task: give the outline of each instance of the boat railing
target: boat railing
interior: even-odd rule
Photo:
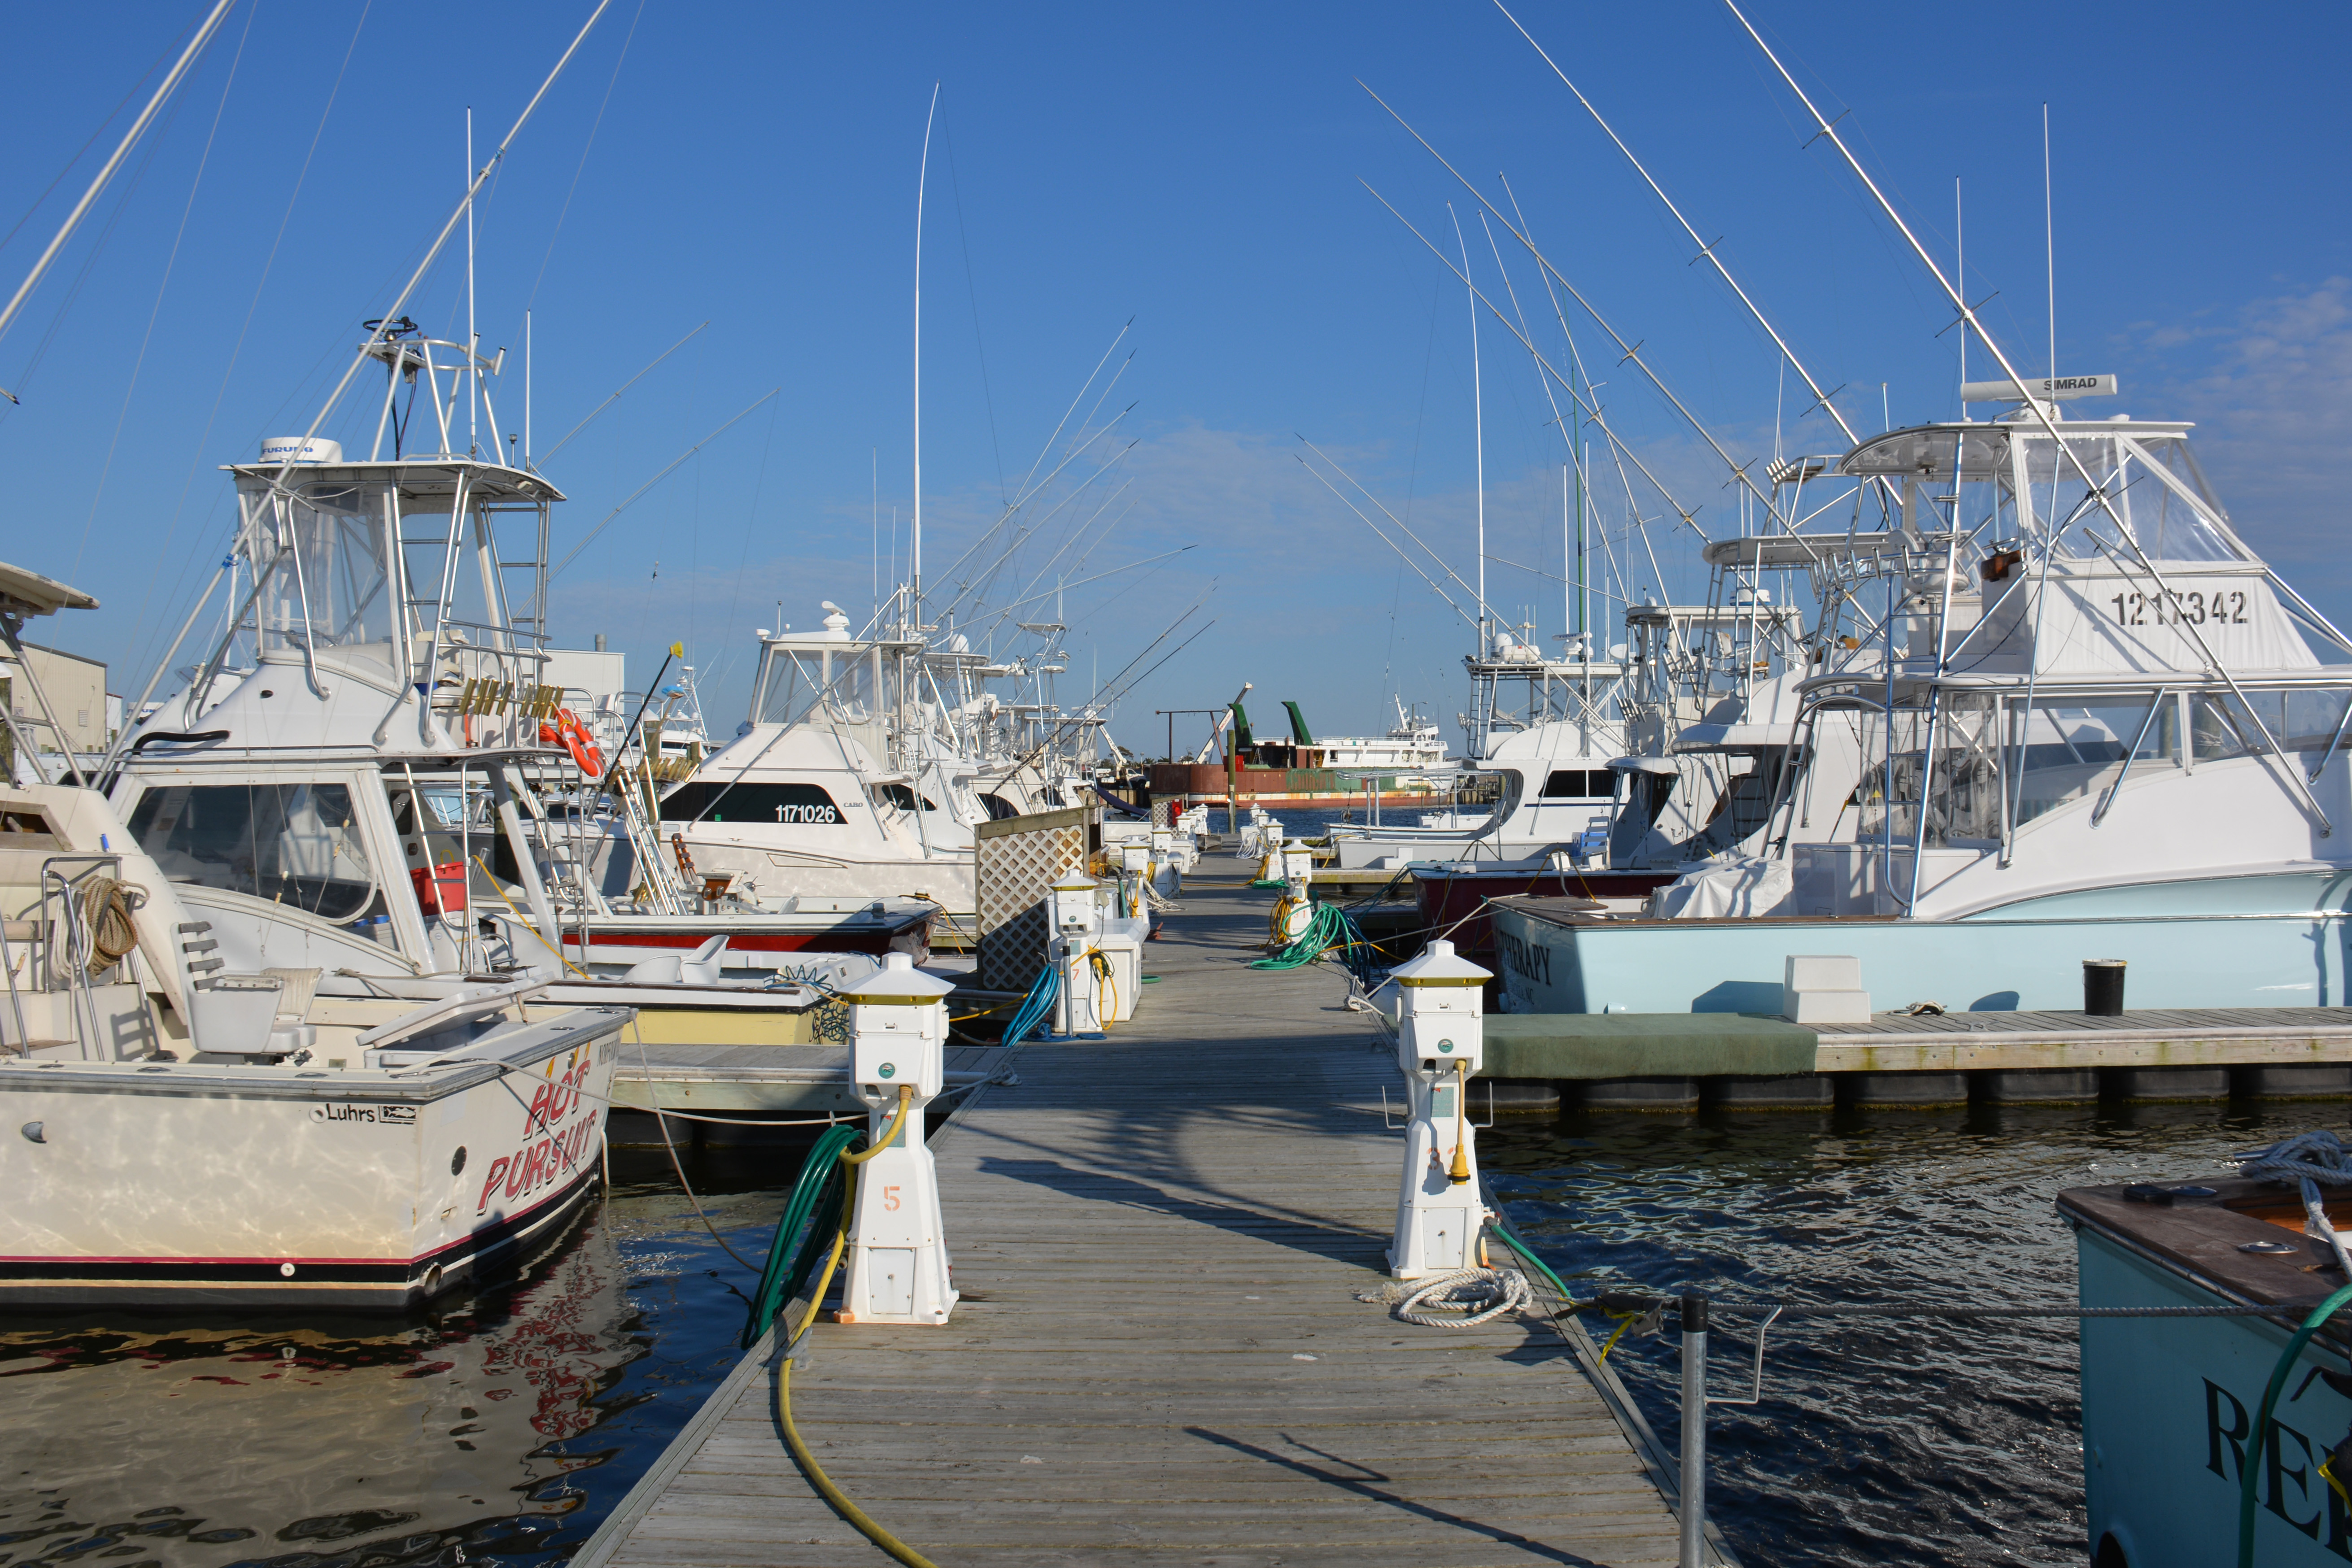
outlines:
[[[94,927],[89,900],[101,893],[98,883],[101,878],[110,885],[121,882],[121,854],[73,852],[45,857],[40,867],[40,898],[31,932],[26,973],[44,992],[69,991],[73,998],[70,1012],[81,1060],[107,1060],[110,1054],[91,983],[112,963],[93,965]],[[12,1002],[16,1001],[14,966],[10,969]],[[19,1002],[16,1019],[21,1034],[24,1021]],[[33,1041],[25,1037],[19,1048],[29,1051]]]

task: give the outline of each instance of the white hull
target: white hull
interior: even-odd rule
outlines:
[[[0,1217],[0,1302],[19,1305],[99,1302],[400,1310],[499,1272],[552,1237],[592,1186],[625,1009],[564,1011],[499,1033],[491,1048],[426,1066],[425,1051],[378,1057],[392,1065],[323,1071],[199,1062],[0,1062],[0,1108],[13,1134],[0,1147],[0,1181],[11,1196]]]

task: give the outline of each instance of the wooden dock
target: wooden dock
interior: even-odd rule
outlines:
[[[2352,1008],[2133,1009],[2107,1017],[2075,1011],[1956,1011],[1936,1014],[1880,1013],[1865,1023],[1818,1025],[1817,1070],[1824,1071],[2076,1071],[2096,1069],[2170,1069],[2263,1066],[2341,1067],[2352,1061]]]
[[[1388,1049],[1328,966],[1286,974],[1246,970],[1264,936],[1265,896],[1194,889],[1146,957],[1153,984],[1139,1018],[1105,1042],[1023,1047],[1015,1085],[982,1088],[935,1140],[960,1305],[942,1329],[818,1324],[793,1375],[795,1420],[832,1479],[870,1515],[941,1566],[1134,1562],[1242,1564],[1673,1564],[1672,1466],[1580,1332],[1536,1316],[1456,1333],[1402,1325],[1376,1301],[1397,1188],[1401,1135],[1382,1131],[1380,1087],[1395,1074]],[[575,1568],[878,1564],[887,1559],[833,1513],[793,1463],[774,1418],[772,1369],[749,1356],[574,1560]]]

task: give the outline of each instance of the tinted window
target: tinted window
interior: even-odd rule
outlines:
[[[681,785],[660,801],[662,820],[834,825],[844,821],[826,791],[817,785],[800,783],[716,783],[696,779]]]
[[[1613,795],[1613,775],[1610,769],[1555,769],[1549,776],[1541,792],[1542,799],[1608,799]]]
[[[994,793],[983,792],[978,797],[992,821],[1002,821],[1020,815],[1018,809],[1000,795]]]
[[[884,801],[903,810],[912,812],[918,809],[918,797],[911,787],[902,783],[889,783],[875,787],[876,792]],[[920,810],[935,812],[939,807],[926,796],[920,800]]]
[[[142,796],[129,824],[131,834],[171,880],[222,889],[294,907],[336,924],[352,921],[369,906],[375,885],[346,787],[339,785],[289,783],[218,786],[182,786],[151,789]]]

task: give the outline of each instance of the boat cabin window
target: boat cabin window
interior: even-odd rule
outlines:
[[[1000,795],[992,792],[982,792],[978,799],[992,821],[1001,821],[1021,815],[1018,808]]]
[[[2199,762],[2249,755],[2267,749],[2261,734],[2263,728],[2286,750],[2322,753],[2329,747],[2344,717],[2346,695],[2341,690],[2276,692],[2247,691],[2252,712],[2232,694],[2201,695],[2191,699],[2189,725],[2195,758]]]
[[[874,786],[875,793],[881,801],[903,810],[911,812],[918,810],[918,796],[910,786],[901,783],[888,783]],[[929,811],[938,811],[938,805],[927,797],[919,799],[919,810]]]
[[[1541,798],[1545,800],[1606,800],[1612,797],[1614,789],[1613,775],[1610,769],[1555,769],[1550,772],[1542,789]]]
[[[662,799],[659,810],[662,821],[706,821],[714,822],[837,825],[844,821],[839,810],[823,787],[806,783],[728,783],[707,780],[688,780]]]
[[[351,922],[368,909],[375,896],[375,881],[347,787],[335,783],[252,783],[217,786],[172,786],[150,789],[142,796],[128,825],[133,837],[170,879],[287,904],[335,925]]]

